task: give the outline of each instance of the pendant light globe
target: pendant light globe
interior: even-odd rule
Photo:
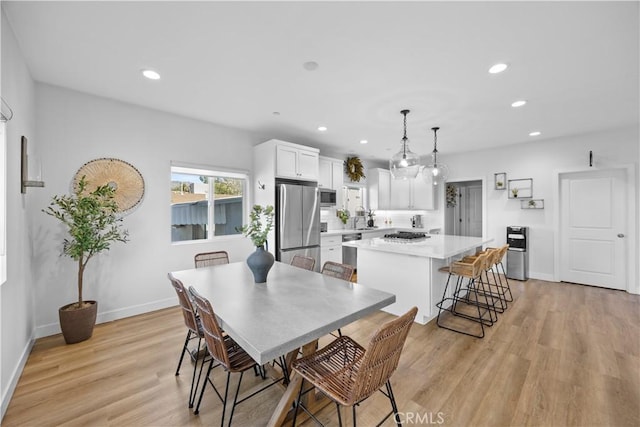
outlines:
[[[390,172],[394,179],[403,180],[416,178],[420,171],[420,157],[409,149],[409,140],[406,135],[406,117],[410,110],[402,110],[401,113],[404,117],[404,134],[401,143],[400,151],[393,155],[389,162],[389,166]]]
[[[433,148],[431,163],[425,166],[422,172],[423,180],[428,183],[435,186],[443,184],[446,180],[449,174],[449,170],[447,166],[443,163],[439,163],[437,159],[437,132],[439,129],[439,127],[433,127],[432,129],[434,133],[434,150]]]

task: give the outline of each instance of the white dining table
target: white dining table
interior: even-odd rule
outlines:
[[[295,355],[300,348],[305,348],[307,353],[315,348],[318,339],[365,316],[370,313],[395,302],[395,295],[282,263],[277,261],[269,273],[266,283],[255,283],[253,275],[244,261],[210,267],[177,271],[171,273],[187,287],[193,286],[201,295],[209,300],[221,326],[258,364],[264,364],[285,355]],[[295,376],[292,380],[269,425],[281,425],[295,395],[291,388],[299,387],[300,376]]]

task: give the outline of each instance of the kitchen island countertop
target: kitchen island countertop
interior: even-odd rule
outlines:
[[[356,241],[343,242],[343,246],[347,246],[354,247],[360,250],[366,250],[408,255],[429,258],[442,259],[446,259],[451,257],[482,246],[492,241],[494,238],[487,238],[447,235],[434,234],[425,239],[417,241],[403,242],[389,240],[382,238],[365,239]]]

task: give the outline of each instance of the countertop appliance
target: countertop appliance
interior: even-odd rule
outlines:
[[[407,232],[401,231],[396,233],[386,234],[384,236],[384,240],[390,241],[405,242],[421,241],[431,237],[425,233],[415,232]]]
[[[320,207],[319,192],[315,182],[303,182],[284,180],[276,180],[276,260],[290,264],[292,257],[297,254],[316,259],[315,270],[320,271]]]
[[[342,260],[343,264],[348,264],[353,266],[357,269],[357,248],[353,247],[348,247],[342,246]],[[360,240],[362,239],[362,233],[352,233],[348,234],[344,234],[342,237],[342,241],[344,242]]]
[[[336,206],[337,201],[337,197],[336,190],[330,189],[319,189],[320,205],[322,207],[331,207]]]
[[[507,252],[507,277],[512,279],[521,280],[528,280],[528,272],[529,256],[527,248],[528,244],[527,233],[528,235],[528,228],[519,226],[509,226],[507,229],[507,244],[509,244],[509,248]]]
[[[413,215],[411,219],[412,227],[415,228],[423,228],[422,219],[422,215]]]

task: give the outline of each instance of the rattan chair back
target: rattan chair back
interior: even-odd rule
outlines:
[[[294,266],[308,270],[313,271],[313,270],[315,266],[315,258],[299,255],[294,255],[291,261],[291,265]]]
[[[485,263],[485,270],[487,270],[494,266],[498,261],[499,257],[500,249],[496,248],[488,248],[486,251],[487,257]]]
[[[168,277],[177,294],[186,327],[198,336],[199,334],[198,327],[198,323],[196,319],[196,311],[182,282],[169,273]]]
[[[469,278],[478,278],[483,270],[486,262],[487,256],[486,252],[473,257],[469,257],[465,260],[452,262],[450,266],[450,273]]]
[[[355,404],[367,398],[385,385],[397,368],[401,353],[410,329],[417,314],[417,307],[413,307],[405,314],[383,325],[372,335],[364,356],[357,371],[357,375],[351,396],[345,396],[346,401]]]
[[[227,251],[212,251],[214,252],[197,253],[194,257],[195,268],[207,267],[216,265],[225,264],[229,264],[229,257]]]
[[[203,297],[191,286],[188,291],[192,296],[196,305],[200,318],[203,330],[205,342],[210,355],[227,370],[231,370],[232,367],[229,360],[228,350],[222,330],[219,326],[214,312],[209,300]]]
[[[498,258],[497,263],[501,263],[509,248],[509,246],[507,243],[499,248],[499,254]]]
[[[343,264],[331,261],[326,261],[323,266],[321,272],[322,274],[337,278],[348,281],[350,282],[355,269],[353,266],[347,264]]]

